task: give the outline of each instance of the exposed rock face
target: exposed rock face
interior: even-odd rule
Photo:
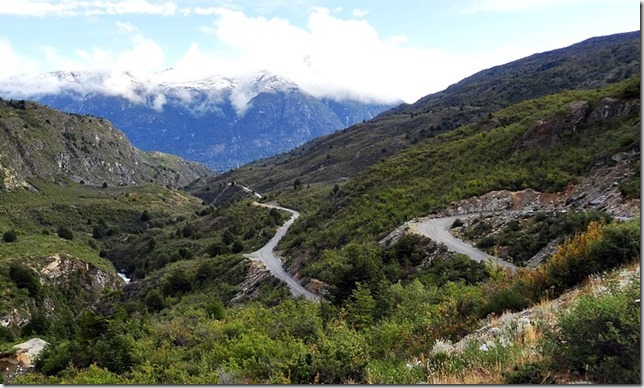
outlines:
[[[73,273],[82,276],[83,280],[80,286],[89,291],[100,291],[107,288],[114,289],[123,285],[124,281],[117,275],[101,269],[89,263],[67,255],[53,255],[47,259],[51,260],[40,272],[44,277],[40,280],[44,284],[62,284],[68,282]]]
[[[461,215],[472,213],[517,210],[530,210],[534,211],[555,205],[561,201],[557,199],[555,195],[538,192],[532,189],[525,189],[525,190],[514,192],[506,190],[496,191],[492,191],[481,196],[477,196],[464,200],[453,203],[444,212],[446,216]]]
[[[566,106],[567,112],[565,115],[557,115],[539,120],[523,134],[522,145],[527,148],[540,147],[544,148],[558,143],[561,139],[574,133],[581,132],[586,125],[599,123],[603,120],[615,117],[626,117],[639,110],[640,105],[639,100],[624,100],[606,97],[593,106],[587,101],[573,101]]]
[[[569,185],[563,192],[555,193],[543,193],[530,189],[514,192],[506,190],[494,191],[453,203],[442,213],[446,216],[459,215],[479,212],[522,211],[561,210],[565,209],[582,210],[589,210],[593,209],[607,212],[617,217],[633,217],[639,214],[640,208],[640,198],[625,199],[619,189],[619,184],[637,174],[633,167],[634,163],[640,156],[640,149],[633,149],[627,152],[621,152],[603,160],[595,161],[595,166],[589,175],[576,185]]]
[[[0,354],[0,373],[4,376],[8,383],[12,383],[15,376],[23,373],[34,366],[35,360],[48,344],[47,342],[39,338],[33,338],[25,342],[14,346],[15,352],[4,354],[5,355]]]
[[[272,276],[269,271],[262,262],[251,260],[249,260],[250,265],[244,281],[239,285],[240,291],[236,294],[232,300],[233,303],[240,303],[246,300],[256,299],[259,295],[259,284],[267,279],[272,278]]]
[[[23,316],[17,309],[13,309],[11,313],[6,315],[0,319],[0,326],[5,327],[12,326],[16,326],[18,327],[23,326],[29,322],[28,317]]]
[[[115,272],[102,269],[92,264],[75,257],[65,254],[58,254],[45,258],[45,263],[30,263],[30,267],[35,267],[40,276],[40,281],[42,285],[55,291],[59,289],[67,290],[72,289],[83,289],[73,299],[66,301],[73,311],[93,306],[98,302],[103,291],[120,289],[125,283]],[[0,318],[0,325],[4,327],[14,326],[19,327],[29,323],[34,305],[15,306],[12,312]],[[41,307],[47,316],[56,316],[59,307],[53,298],[44,298]]]

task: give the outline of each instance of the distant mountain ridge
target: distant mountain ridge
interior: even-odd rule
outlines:
[[[214,174],[206,166],[192,162],[187,162],[175,156],[156,152],[143,152],[132,146],[124,134],[105,119],[89,116],[62,113],[36,103],[20,100],[0,100],[0,189],[10,189],[28,185],[28,181],[34,179],[62,183],[68,180],[94,185],[132,185],[146,183],[154,183],[176,187],[182,187],[196,179]]]
[[[537,54],[479,72],[439,92],[428,95],[411,104],[403,104],[382,113],[370,121],[358,124],[333,134],[315,139],[287,153],[255,162],[231,172],[212,179],[210,185],[228,181],[241,182],[263,193],[292,186],[296,179],[303,184],[316,183],[332,183],[357,175],[376,163],[384,160],[415,144],[441,133],[487,118],[500,109],[522,101],[564,91],[597,88],[621,81],[640,73],[641,65],[640,31],[591,38],[568,47]]]
[[[0,96],[34,100],[65,112],[94,115],[107,118],[126,133],[134,145],[144,150],[172,153],[186,159],[204,163],[215,170],[224,171],[257,159],[272,156],[289,150],[316,137],[322,136],[372,118],[395,105],[315,97],[302,91],[296,84],[277,75],[263,71],[250,79],[238,79],[215,76],[194,81],[174,82],[163,81],[169,76],[162,73],[150,79],[138,79],[129,73],[83,72],[60,71],[41,76],[36,80],[15,79],[0,85]],[[42,86],[38,89],[23,86],[24,82]]]

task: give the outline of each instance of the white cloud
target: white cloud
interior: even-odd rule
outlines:
[[[369,11],[361,9],[354,9],[352,12],[353,17],[359,18],[363,18],[369,14]]]
[[[5,37],[0,36],[0,58],[2,58],[2,71],[0,71],[0,80],[10,77],[12,75],[19,73],[35,73],[37,70],[37,66],[36,62],[23,57],[16,53],[9,39]]]
[[[0,9],[0,14],[38,17],[51,16],[65,17],[82,16],[113,15],[138,14],[169,15],[174,15],[177,11],[177,7],[174,2],[170,1],[127,0],[89,0],[85,1],[71,0],[13,0],[9,1],[5,1]]]
[[[399,99],[412,102],[429,93],[440,90],[481,69],[499,63],[499,57],[479,58],[475,60],[433,49],[413,47],[404,35],[381,37],[367,20],[354,18],[344,19],[335,16],[327,8],[315,8],[310,11],[306,25],[298,26],[283,18],[251,17],[240,11],[217,7],[190,9],[194,14],[214,16],[213,24],[199,28],[218,47],[225,47],[224,51],[209,51],[210,42],[193,42],[184,54],[174,63],[168,65],[162,45],[146,36],[134,25],[120,22],[116,24],[115,34],[122,36],[123,46],[116,50],[103,47],[77,48],[73,56],[64,56],[53,47],[42,47],[42,54],[49,69],[86,70],[105,70],[102,78],[86,81],[105,93],[124,96],[134,101],[141,101],[141,89],[155,96],[149,103],[161,110],[167,99],[159,95],[159,82],[184,82],[197,80],[216,75],[238,79],[238,88],[234,95],[235,105],[241,112],[256,92],[245,87],[243,81],[264,70],[286,77],[299,85],[306,91],[318,97],[353,98],[372,101],[393,101]],[[0,40],[0,56],[10,64],[9,73],[13,74],[22,67],[28,68],[8,43]],[[128,72],[144,83],[135,89]],[[173,71],[155,74],[171,66]],[[140,8],[151,2],[138,1]],[[86,1],[81,4],[97,4],[97,1]],[[114,2],[100,2],[106,10],[106,4]]]
[[[311,10],[306,27],[295,26],[285,19],[246,16],[243,12],[220,8],[199,9],[199,12],[217,16],[214,24],[203,29],[233,51],[217,58],[209,58],[199,47],[193,45],[182,61],[175,67],[179,70],[189,65],[193,70],[208,66],[227,75],[249,74],[263,69],[288,77],[313,95],[385,100],[390,101],[400,98],[412,102],[430,92],[439,90],[481,68],[475,62],[439,51],[406,46],[408,42],[406,36],[381,37],[365,19],[337,19],[328,9],[318,8]]]

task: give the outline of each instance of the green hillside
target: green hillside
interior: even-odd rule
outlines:
[[[98,186],[104,183],[111,185],[131,185],[151,182],[176,187],[181,187],[198,178],[212,175],[212,172],[202,165],[185,161],[173,156],[157,152],[145,153],[132,146],[123,133],[105,119],[91,116],[66,114],[33,102],[18,100],[0,100],[0,144],[4,145],[0,150],[0,188],[10,188],[24,186],[27,179],[36,179],[63,183],[68,180]]]
[[[474,124],[437,136],[373,166],[366,172],[340,185],[335,194],[329,189],[320,193],[316,188],[304,189],[276,197],[286,206],[303,207],[307,214],[289,233],[282,246],[291,258],[302,256],[303,273],[313,277],[322,276],[324,249],[334,250],[356,242],[376,242],[407,220],[442,210],[451,202],[496,190],[521,190],[527,188],[548,192],[560,191],[589,173],[594,163],[621,151],[639,150],[640,122],[639,77],[633,77],[627,81],[598,90],[566,92],[520,103],[502,110]],[[312,196],[306,199],[308,189]],[[306,201],[297,200],[301,195]]]

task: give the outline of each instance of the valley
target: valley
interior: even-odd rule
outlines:
[[[640,381],[641,95],[639,31],[592,39],[488,69],[417,101],[374,113],[383,107],[314,100],[283,80],[266,74],[248,87],[255,88],[244,115],[235,117],[260,125],[247,134],[232,131],[239,153],[200,156],[208,166],[167,154],[141,150],[117,120],[163,120],[173,131],[148,134],[154,149],[173,146],[189,159],[202,152],[191,146],[212,147],[213,134],[190,135],[190,146],[175,138],[190,122],[169,97],[163,119],[153,118],[155,89],[147,90],[148,107],[94,94],[46,96],[78,113],[64,113],[30,100],[0,100],[0,366],[0,382],[7,384],[440,384],[633,383]],[[190,88],[206,104],[208,91],[197,88],[215,84],[226,93],[223,115],[234,111],[235,80],[214,78]],[[322,129],[328,109],[356,113],[351,125]],[[91,107],[125,112],[113,122],[82,110]],[[287,121],[302,133],[296,137],[285,124],[282,133],[270,132]],[[285,148],[241,146],[249,141],[265,145],[266,139]],[[65,74],[81,91],[83,74]],[[20,347],[39,344],[37,358]],[[212,170],[213,165],[235,169],[221,174]]]

